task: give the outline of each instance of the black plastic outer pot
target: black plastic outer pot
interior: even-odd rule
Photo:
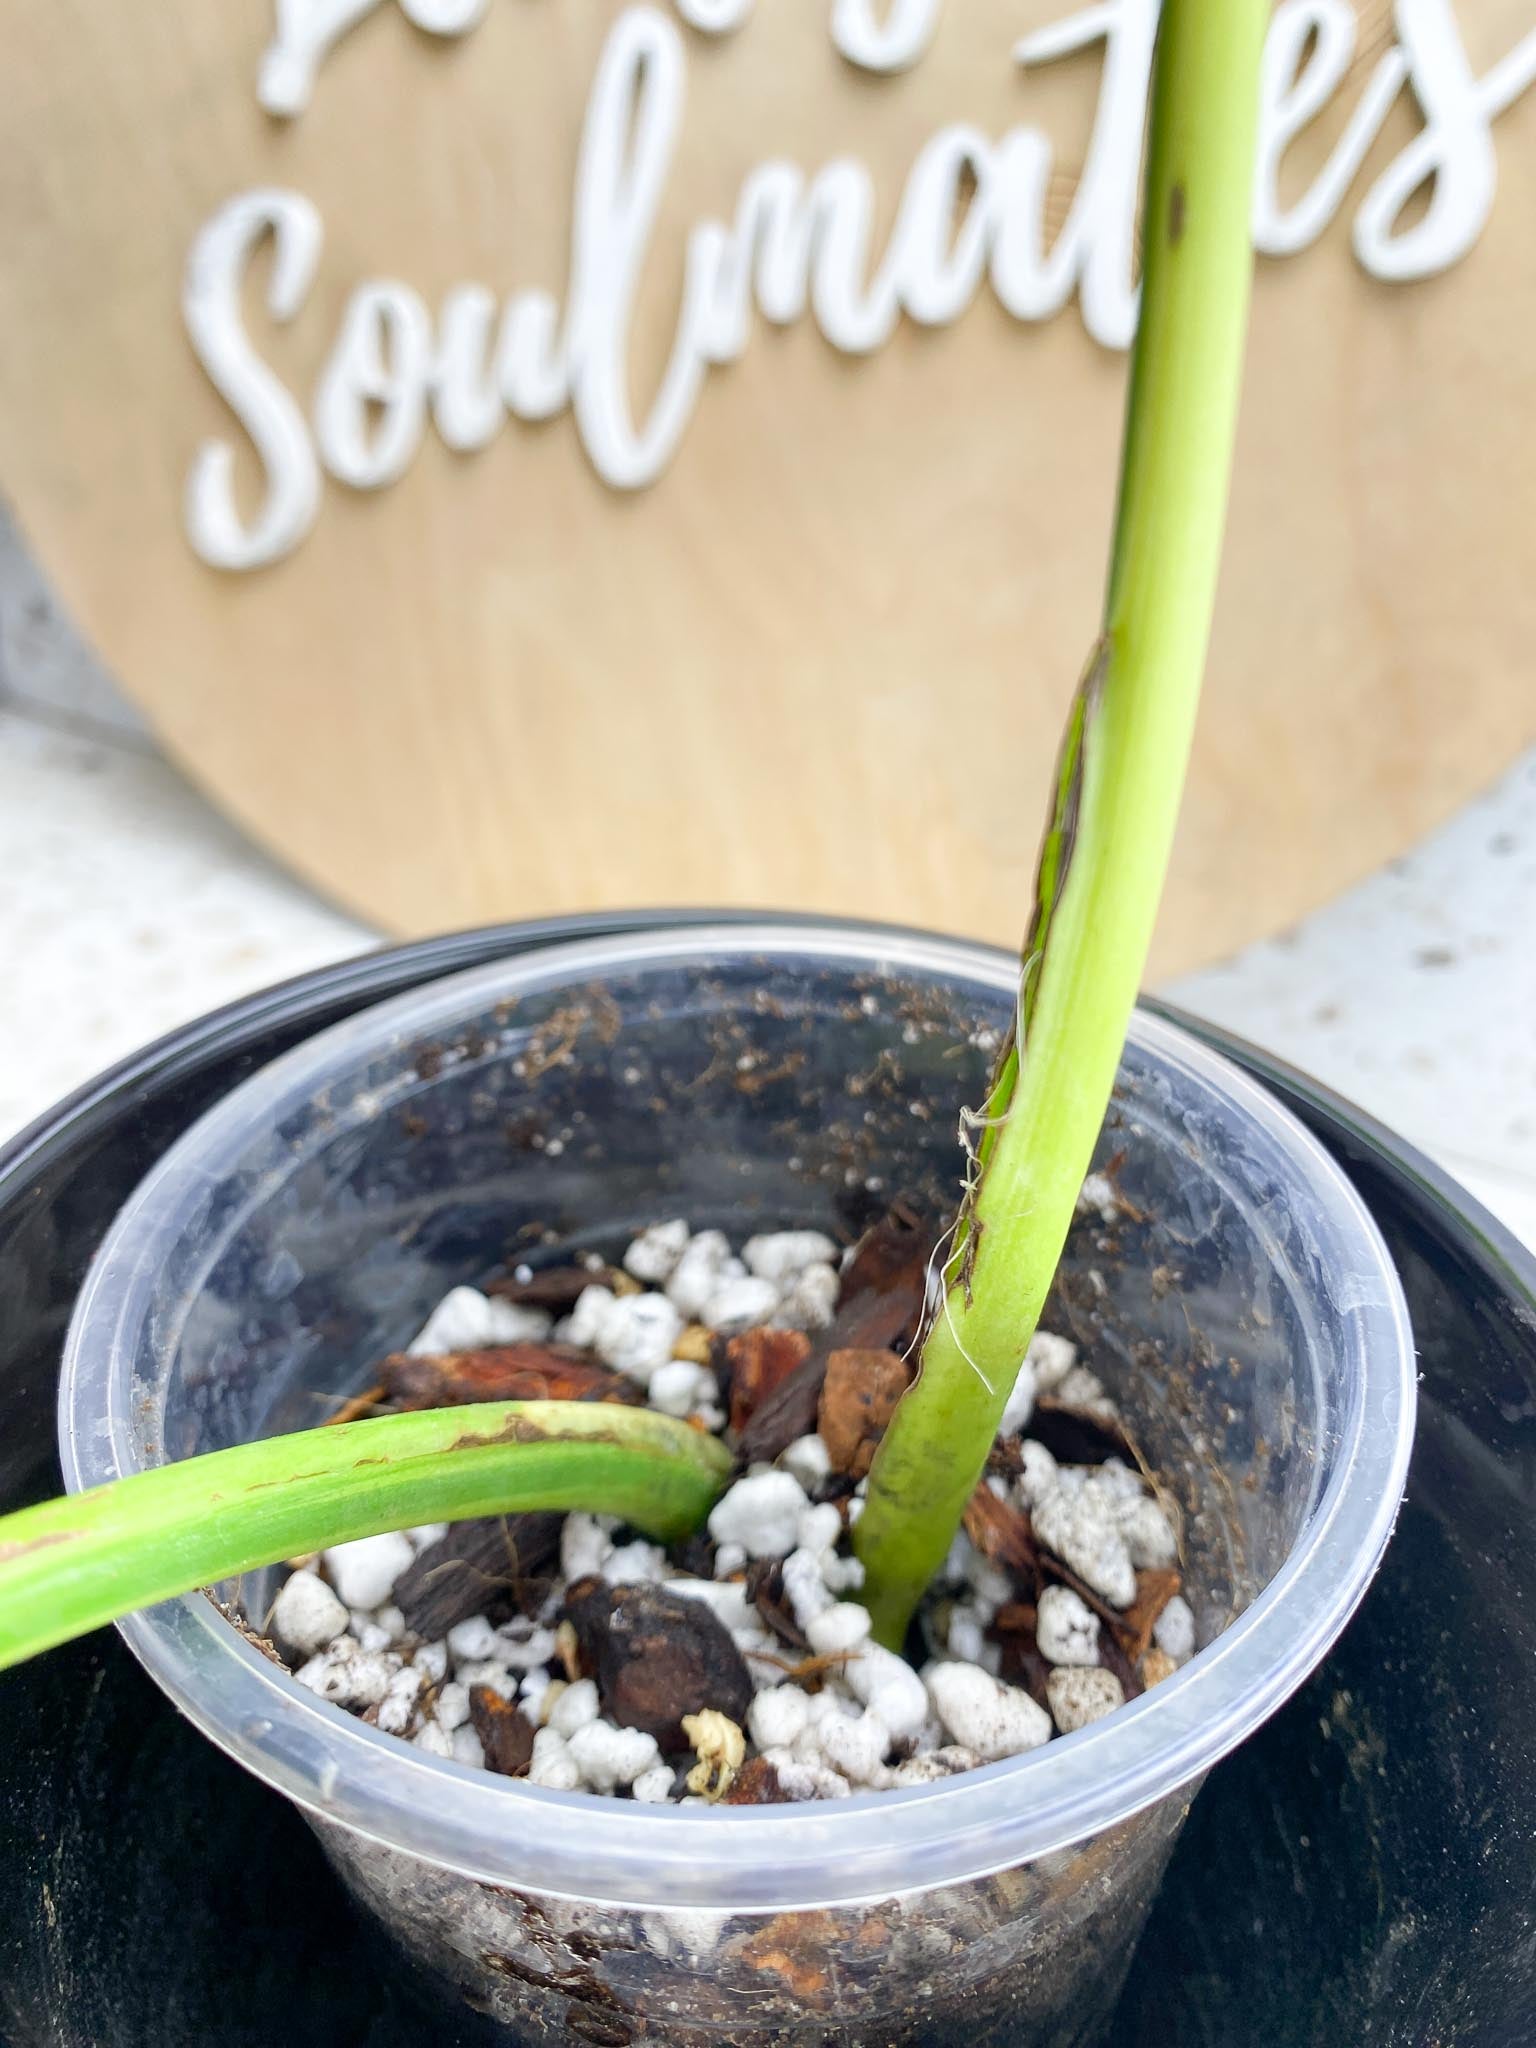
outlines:
[[[1110,2036],[1116,2048],[1297,2048],[1326,2039],[1374,2048],[1454,2038],[1462,2048],[1521,2048],[1536,2036],[1531,1845],[1536,1838],[1536,1543],[1536,1260],[1411,1147],[1279,1064],[1208,1029],[1204,1035],[1257,1072],[1334,1149],[1370,1202],[1402,1270],[1421,1347],[1421,1422],[1409,1496],[1378,1586],[1312,1685],[1212,1778],[1177,1852]],[[463,2048],[480,2037],[468,2018],[418,2014],[410,1982],[350,1919],[302,1824],[172,1713],[109,1631],[0,1678],[0,2035],[11,2048],[333,2048],[338,2039],[378,2048]],[[608,918],[467,932],[322,970],[188,1026],[85,1089],[0,1153],[0,1507],[54,1491],[52,1385],[68,1307],[104,1226],[159,1151],[247,1071],[356,1006],[438,973],[614,925]]]
[[[1116,1387],[1140,1446],[1184,1498],[1187,1559],[1209,1651],[1103,1726],[945,1784],[824,1808],[662,1813],[503,1784],[415,1752],[327,1706],[271,1668],[200,1596],[132,1618],[123,1629],[154,1675],[209,1734],[311,1812],[338,1867],[403,1940],[528,2042],[656,2032],[681,2041],[1089,2041],[1103,2020],[1192,1788],[1315,1664],[1365,1588],[1395,1514],[1410,1440],[1413,1376],[1402,1300],[1379,1236],[1327,1157],[1258,1090],[1164,1025],[1134,1030],[1101,1150],[1116,1154],[1125,1221],[1112,1230],[1094,1216],[1067,1251],[1054,1313]],[[61,1404],[67,1475],[77,1485],[312,1418],[405,1338],[446,1288],[547,1240],[608,1245],[662,1212],[737,1229],[826,1220],[837,1199],[902,1190],[939,1215],[954,1199],[958,1107],[977,1098],[1012,1009],[1014,972],[984,948],[771,927],[609,940],[455,978],[339,1025],[238,1089],[165,1157],[112,1228],[73,1320]]]

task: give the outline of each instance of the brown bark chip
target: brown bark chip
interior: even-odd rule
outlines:
[[[736,1723],[743,1722],[754,1691],[748,1669],[727,1628],[703,1602],[647,1584],[612,1586],[590,1576],[568,1589],[566,1611],[580,1642],[585,1663],[594,1667],[604,1709],[616,1723],[650,1732],[667,1753],[690,1747],[681,1725],[684,1718],[712,1708]]]
[[[729,1339],[726,1348],[726,1368],[730,1390],[729,1403],[730,1428],[740,1433],[751,1417],[791,1374],[802,1365],[811,1349],[811,1338],[803,1332],[762,1327],[751,1329]]]
[[[845,1348],[830,1353],[820,1396],[817,1429],[827,1446],[833,1468],[858,1480],[868,1474],[876,1449],[909,1382],[908,1365],[892,1351]]]
[[[478,1685],[471,1688],[469,1698],[471,1723],[482,1744],[487,1768],[502,1775],[520,1777],[526,1774],[531,1759],[535,1732],[532,1725],[518,1707],[488,1686]]]
[[[788,1798],[781,1785],[775,1767],[761,1755],[749,1759],[736,1775],[720,1803],[726,1805],[755,1805],[787,1802]]]
[[[455,1624],[483,1612],[494,1618],[532,1610],[543,1596],[557,1555],[564,1516],[558,1513],[528,1512],[463,1522],[451,1527],[443,1538],[423,1550],[395,1583],[393,1597],[412,1632],[431,1642],[439,1639]]]
[[[592,1269],[575,1264],[538,1270],[520,1282],[513,1273],[490,1281],[484,1290],[487,1295],[527,1306],[544,1308],[558,1314],[569,1312],[586,1288],[593,1285],[613,1287],[617,1269],[600,1266]]]
[[[986,1558],[1011,1574],[1024,1586],[1032,1589],[1038,1580],[1039,1556],[1028,1515],[1000,1498],[984,1482],[978,1486],[964,1512],[963,1527],[972,1544]]]
[[[935,1236],[931,1228],[911,1205],[898,1200],[860,1241],[842,1277],[838,1304],[831,1327],[818,1333],[804,1362],[758,1407],[739,1436],[739,1451],[744,1464],[774,1460],[791,1442],[816,1430],[821,1389],[830,1357],[839,1349],[878,1350],[889,1348],[915,1332],[922,1318],[928,1264]]]
[[[643,1392],[636,1384],[582,1352],[568,1347],[530,1343],[518,1343],[440,1354],[393,1354],[379,1368],[383,1397],[403,1410],[420,1410],[467,1403],[506,1400],[545,1400],[603,1401],[634,1405],[644,1401]]]

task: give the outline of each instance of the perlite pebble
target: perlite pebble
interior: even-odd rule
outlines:
[[[618,1296],[597,1285],[582,1290],[570,1318],[569,1341],[592,1349],[605,1363],[644,1386],[655,1371],[669,1362],[674,1344],[681,1333],[684,1319],[677,1308],[662,1294],[642,1292]]]
[[[440,1726],[450,1733],[467,1722],[470,1717],[469,1687],[465,1684],[455,1681],[441,1685],[435,1700],[434,1715]]]
[[[340,1599],[350,1609],[371,1610],[387,1604],[396,1579],[413,1563],[415,1553],[408,1537],[398,1532],[365,1538],[328,1549],[322,1554],[325,1570]]]
[[[460,1286],[444,1297],[407,1349],[411,1355],[430,1355],[523,1341],[541,1341],[550,1331],[552,1318],[546,1311],[489,1297],[469,1286]]]
[[[1099,1619],[1074,1590],[1053,1584],[1040,1593],[1037,1609],[1037,1642],[1041,1655],[1053,1665],[1075,1667],[1095,1666],[1099,1660]]]
[[[1037,1390],[1035,1369],[1027,1354],[1016,1373],[1013,1387],[1003,1408],[997,1433],[1002,1436],[1016,1435],[1026,1426],[1032,1416]]]
[[[333,1589],[314,1573],[302,1570],[288,1577],[273,1604],[269,1624],[270,1632],[281,1648],[291,1655],[309,1657],[348,1629],[348,1611]]]
[[[666,1554],[659,1546],[637,1539],[629,1544],[613,1549],[603,1564],[602,1577],[613,1586],[661,1582],[667,1567]]]
[[[923,1681],[903,1657],[872,1641],[866,1641],[844,1667],[843,1682],[854,1697],[877,1714],[894,1740],[903,1740],[915,1735],[928,1716],[928,1697]]]
[[[789,1230],[755,1235],[743,1246],[742,1257],[749,1273],[777,1283],[788,1280],[808,1267],[819,1264],[830,1265],[837,1257],[837,1247],[830,1237],[814,1230]]]
[[[756,1693],[748,1709],[747,1724],[750,1736],[759,1749],[791,1748],[809,1724],[812,1716],[811,1697],[798,1686],[791,1684],[767,1686]]]
[[[467,1725],[455,1730],[451,1740],[453,1762],[472,1768],[484,1768],[485,1759],[483,1746],[477,1733],[473,1727]]]
[[[869,1638],[871,1627],[870,1616],[864,1608],[852,1603],[838,1603],[811,1618],[804,1629],[811,1651],[817,1655],[829,1655],[853,1651]]]
[[[495,1646],[491,1654],[494,1660],[517,1674],[545,1664],[556,1655],[557,1637],[554,1629],[533,1623],[523,1617],[518,1617],[496,1631]]]
[[[674,1359],[658,1367],[652,1375],[647,1388],[647,1405],[681,1420],[698,1408],[715,1403],[718,1397],[718,1385],[713,1373],[701,1365]]]
[[[733,1258],[728,1241],[723,1232],[707,1230],[698,1233],[690,1241],[665,1285],[666,1296],[684,1319],[690,1322],[700,1321],[705,1303],[716,1288],[732,1271],[745,1272],[744,1266]]]
[[[765,1759],[774,1769],[781,1791],[788,1800],[798,1802],[848,1797],[852,1789],[848,1780],[825,1765],[803,1759],[787,1748],[764,1751]]]
[[[816,1265],[807,1268],[784,1287],[771,1319],[775,1326],[812,1332],[827,1327],[832,1321],[840,1288],[839,1276],[831,1266]]]
[[[670,1799],[675,1784],[675,1774],[671,1766],[664,1763],[658,1763],[637,1775],[632,1784],[631,1789],[633,1798],[640,1803],[663,1803]]]
[[[623,1266],[632,1276],[646,1283],[661,1286],[670,1278],[688,1245],[690,1233],[686,1220],[680,1218],[650,1225],[630,1245],[623,1256]]]
[[[482,1614],[458,1623],[448,1630],[446,1639],[449,1650],[456,1662],[467,1660],[485,1660],[492,1657],[497,1647],[497,1635],[493,1624]]]
[[[603,1720],[591,1720],[568,1738],[567,1749],[589,1790],[607,1794],[628,1785],[658,1762],[659,1748],[655,1737],[638,1729],[620,1727]]]
[[[950,1613],[945,1642],[950,1658],[977,1664],[982,1663],[986,1642],[983,1624],[975,1609],[963,1603],[957,1603]]]
[[[928,1694],[941,1721],[956,1743],[973,1751],[986,1762],[1033,1750],[1051,1738],[1051,1718],[1025,1691],[1008,1685],[969,1664],[945,1663],[931,1667],[926,1676]]]
[[[413,1659],[414,1666],[423,1673],[428,1683],[440,1683],[445,1677],[448,1666],[448,1652],[446,1642],[442,1641],[418,1646]]]
[[[456,1676],[467,1688],[484,1687],[509,1702],[517,1696],[519,1680],[502,1663],[488,1660],[479,1662],[465,1661],[456,1665]]]
[[[1188,1602],[1182,1595],[1174,1595],[1165,1605],[1154,1624],[1153,1638],[1156,1645],[1179,1666],[1193,1655],[1196,1645],[1195,1618]]]
[[[890,1783],[895,1787],[901,1787],[928,1784],[976,1768],[983,1760],[972,1750],[956,1745],[948,1745],[911,1757],[895,1767],[890,1776]]]
[[[772,1282],[744,1275],[721,1278],[708,1295],[700,1311],[700,1319],[707,1328],[719,1335],[733,1335],[765,1323],[779,1305],[779,1290]]]
[[[560,1547],[560,1563],[562,1575],[569,1581],[597,1573],[614,1547],[611,1538],[592,1515],[575,1512],[566,1516],[561,1532]]]
[[[890,1734],[878,1715],[867,1710],[859,1715],[842,1712],[825,1715],[816,1730],[822,1757],[830,1768],[854,1785],[877,1789],[886,1782],[888,1775],[884,1760],[891,1741]]]
[[[591,1679],[583,1679],[566,1685],[548,1715],[546,1724],[568,1741],[579,1729],[598,1719],[600,1711],[598,1689]]]
[[[350,1637],[346,1637],[311,1659],[294,1674],[298,1683],[333,1703],[355,1709],[364,1709],[380,1703],[401,1660],[389,1652],[364,1652]]]
[[[842,1518],[835,1503],[827,1502],[809,1506],[801,1511],[797,1523],[794,1547],[818,1554],[830,1551],[842,1535]]]
[[[1026,1359],[1033,1372],[1037,1394],[1053,1393],[1058,1388],[1077,1362],[1077,1346],[1070,1340],[1047,1331],[1037,1331],[1027,1348]]]
[[[831,1458],[827,1445],[818,1433],[795,1439],[780,1455],[778,1462],[781,1468],[791,1474],[808,1494],[812,1494],[831,1474]]]
[[[569,1791],[577,1789],[582,1782],[582,1773],[563,1738],[547,1726],[536,1731],[527,1775],[529,1783],[551,1789]]]
[[[1046,1446],[1032,1439],[1024,1439],[1020,1446],[1022,1466],[1015,1488],[1018,1504],[1030,1511],[1057,1484],[1058,1462]]]
[[[1097,1496],[1058,1485],[1036,1505],[1033,1515],[1034,1534],[1040,1543],[1069,1566],[1093,1590],[1115,1607],[1128,1608],[1136,1597],[1135,1570],[1110,1506]]]
[[[708,1518],[708,1531],[717,1543],[736,1542],[753,1558],[785,1558],[795,1548],[800,1515],[808,1504],[804,1491],[788,1471],[768,1470],[740,1479],[719,1499]]]
[[[1052,1716],[1061,1734],[1069,1734],[1107,1715],[1124,1703],[1124,1692],[1120,1680],[1111,1672],[1102,1668],[1080,1668],[1058,1667],[1047,1676],[1046,1690]]]
[[[1082,1412],[1102,1424],[1113,1424],[1119,1417],[1118,1405],[1107,1393],[1097,1375],[1084,1366],[1074,1366],[1064,1377],[1054,1391],[1056,1400],[1063,1406]]]

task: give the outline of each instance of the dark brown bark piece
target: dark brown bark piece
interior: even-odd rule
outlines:
[[[827,1446],[833,1468],[857,1480],[869,1472],[878,1445],[910,1380],[908,1364],[893,1351],[845,1348],[829,1354],[819,1400],[817,1428]]]
[[[643,1391],[630,1380],[570,1346],[517,1343],[439,1354],[392,1354],[378,1368],[384,1397],[403,1410],[412,1411],[466,1403],[507,1400],[544,1400],[605,1401],[634,1406],[644,1400]]]
[[[735,1777],[720,1803],[727,1805],[752,1805],[787,1803],[788,1796],[781,1786],[776,1768],[763,1756],[754,1756],[746,1761]]]
[[[594,1666],[604,1710],[620,1725],[638,1728],[655,1736],[664,1752],[676,1753],[690,1747],[681,1727],[682,1718],[711,1707],[740,1724],[744,1719],[754,1690],[745,1662],[725,1626],[704,1603],[656,1586],[641,1584],[612,1587],[590,1576],[569,1588],[566,1607],[587,1664]]]
[[[1054,1395],[1043,1394],[1036,1401],[1031,1418],[1021,1434],[1041,1443],[1061,1463],[1076,1465],[1099,1465],[1112,1456],[1136,1467],[1134,1448],[1122,1428],[1074,1407],[1061,1404]]]
[[[805,1360],[811,1349],[811,1339],[805,1332],[758,1327],[730,1338],[726,1345],[726,1365],[729,1388],[729,1418],[731,1428],[740,1433],[757,1410]]]
[[[520,1777],[526,1774],[531,1759],[535,1732],[533,1726],[519,1708],[488,1686],[478,1685],[471,1688],[469,1699],[471,1723],[482,1744],[487,1768],[502,1775]]]
[[[1102,1666],[1120,1680],[1127,1701],[1138,1696],[1145,1690],[1145,1686],[1131,1659],[1127,1657],[1119,1632],[1114,1629],[1101,1630],[1099,1646],[1099,1660]]]
[[[560,1513],[529,1512],[462,1522],[451,1527],[443,1538],[423,1550],[395,1583],[394,1598],[412,1632],[427,1640],[439,1640],[455,1624],[483,1612],[494,1619],[532,1611],[544,1596],[557,1554],[564,1517]]]
[[[1052,1667],[1039,1650],[1033,1630],[1015,1632],[1001,1629],[1001,1614],[990,1635],[1001,1647],[1001,1676],[1004,1682],[1024,1689],[1035,1702],[1049,1711],[1047,1681]]]
[[[527,1306],[544,1308],[558,1314],[571,1310],[586,1287],[596,1285],[612,1287],[616,1274],[612,1267],[590,1269],[573,1264],[534,1271],[527,1280],[520,1281],[510,1273],[489,1282],[484,1290],[487,1295]]]
[[[1033,1592],[1039,1581],[1039,1554],[1028,1514],[1000,1498],[984,1482],[977,1487],[963,1515],[963,1528],[978,1552],[1014,1576],[1021,1585]]]
[[[1155,1623],[1170,1600],[1182,1590],[1182,1575],[1176,1568],[1142,1570],[1136,1574],[1137,1596],[1131,1607],[1119,1617],[1116,1630],[1131,1664],[1135,1666],[1150,1645]]]
[[[912,1205],[899,1199],[864,1235],[842,1277],[838,1304],[831,1326],[817,1335],[805,1360],[754,1413],[738,1440],[742,1462],[772,1461],[789,1443],[816,1430],[819,1401],[828,1360],[837,1349],[878,1350],[900,1347],[917,1329],[922,1318],[928,1265],[934,1241],[933,1229]]]

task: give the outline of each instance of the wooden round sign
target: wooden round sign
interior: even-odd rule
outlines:
[[[794,7],[741,0],[164,0],[156,7],[0,0],[9,65],[0,155],[0,479],[59,593],[182,762],[255,834],[338,899],[402,932],[576,906],[696,901],[875,913],[1005,939],[1019,930],[1059,719],[1096,628],[1135,290],[1135,207],[1154,0],[828,0]],[[1208,695],[1158,964],[1187,966],[1275,928],[1413,841],[1536,736],[1536,588],[1523,563],[1536,523],[1536,40],[1524,0],[1284,0],[1271,25],[1254,225],[1261,254],[1232,522]]]

